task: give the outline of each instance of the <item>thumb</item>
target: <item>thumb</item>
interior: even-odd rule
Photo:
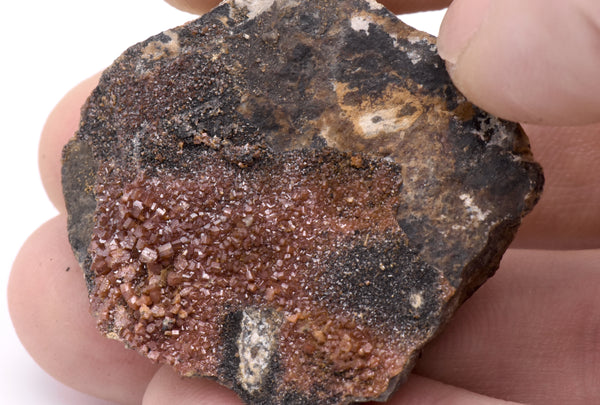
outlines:
[[[456,85],[474,104],[498,116],[515,121],[541,124],[564,125],[586,124],[600,121],[600,1],[594,0],[455,0],[451,5],[442,24],[438,43],[439,53],[447,62],[449,72]]]
[[[209,11],[218,4],[219,4],[220,0],[164,0],[169,4],[183,11],[195,14],[201,14],[205,13]]]

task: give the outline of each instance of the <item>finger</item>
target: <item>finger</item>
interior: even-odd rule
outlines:
[[[600,77],[597,73],[600,65],[600,3],[596,0],[564,1],[560,0],[456,0],[450,6],[440,30],[438,45],[439,53],[449,62],[449,70],[456,85],[468,98],[483,109],[503,118],[521,122],[556,125],[575,125],[600,121]]]
[[[41,367],[60,381],[80,391],[124,404],[139,404],[146,386],[157,367],[133,351],[126,350],[120,342],[111,341],[100,335],[88,310],[89,303],[83,276],[71,252],[67,239],[65,216],[59,216],[44,224],[28,239],[16,258],[9,282],[8,295],[9,308],[15,329],[24,346]]]
[[[215,381],[204,378],[184,378],[175,373],[170,367],[164,365],[156,374],[148,386],[143,399],[143,405],[161,405],[170,403],[180,405],[240,405],[243,403],[234,392],[220,385]]]
[[[195,14],[202,14],[207,12],[221,2],[218,0],[164,0],[169,4],[183,11]]]
[[[60,212],[66,212],[62,193],[61,180],[61,161],[62,149],[69,139],[73,137],[79,125],[81,107],[98,82],[100,73],[85,80],[66,94],[49,115],[42,131],[39,147],[39,167],[42,181],[45,189],[51,201]]]
[[[389,401],[388,404],[393,405],[415,404],[424,405],[436,405],[440,404],[451,405],[508,405],[509,402],[489,397],[465,390],[461,388],[452,386],[424,377],[413,374],[404,385],[402,385]]]
[[[515,247],[551,249],[579,249],[600,248],[600,123],[591,126],[573,127],[548,127],[528,125],[525,129],[531,139],[534,155],[544,168],[546,182],[541,200],[530,215],[526,217],[515,241]]]
[[[439,9],[447,7],[451,0],[388,0],[386,1],[379,1],[383,4],[391,11],[397,14],[429,10]],[[219,0],[165,0],[166,2],[179,9],[188,12],[196,14],[202,14],[207,12],[218,4],[219,4]]]
[[[545,251],[511,250],[505,257],[498,273],[481,288],[457,313],[444,332],[425,349],[417,365],[417,373],[442,382],[494,397],[527,403],[562,404],[583,404],[600,403],[600,250],[568,251]]]
[[[233,392],[213,381],[201,378],[193,379],[183,378],[178,375],[169,367],[163,367],[154,377],[148,386],[142,405],[162,405],[166,403],[174,403],[180,405],[197,405],[242,404],[241,400]],[[506,401],[491,398],[456,387],[451,386],[417,375],[411,375],[408,381],[402,385],[389,401],[390,405],[412,404],[431,405],[443,403],[449,405],[507,405]]]
[[[447,7],[451,2],[451,0],[381,0],[383,1],[378,1],[391,11],[396,14],[401,14],[440,9]]]

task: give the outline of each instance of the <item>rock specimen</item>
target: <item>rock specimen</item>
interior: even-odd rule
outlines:
[[[102,332],[156,361],[172,365],[183,376],[210,376],[236,391],[249,404],[337,404],[387,398],[407,376],[419,352],[458,307],[496,269],[521,220],[539,198],[543,181],[541,169],[532,159],[526,137],[517,124],[501,121],[475,108],[452,86],[432,37],[408,27],[373,0],[230,0],[194,22],[158,35],[128,49],[105,73],[83,109],[80,130],[64,149],[63,184],[69,216],[69,239],[86,275],[92,311]]]

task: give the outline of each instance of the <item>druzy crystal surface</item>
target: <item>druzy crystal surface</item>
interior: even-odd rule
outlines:
[[[80,130],[64,149],[63,186],[69,217],[69,238],[86,276],[92,312],[102,332],[155,361],[168,364],[184,376],[209,376],[234,389],[249,404],[334,404],[385,398],[404,380],[423,346],[435,335],[461,303],[495,271],[522,218],[538,200],[544,180],[539,166],[533,161],[526,137],[517,124],[502,121],[475,108],[452,85],[431,36],[411,29],[374,1],[230,0],[195,21],[160,34],[127,50],[104,74],[83,109]]]

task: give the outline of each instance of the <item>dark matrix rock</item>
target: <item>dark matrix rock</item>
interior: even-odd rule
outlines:
[[[127,50],[105,73],[83,109],[80,130],[64,149],[63,186],[69,214],[69,237],[75,253],[85,271],[92,311],[102,332],[158,362],[169,364],[184,376],[208,376],[235,390],[249,404],[342,404],[356,401],[385,400],[406,377],[421,349],[439,331],[459,305],[495,271],[521,220],[539,199],[543,181],[541,168],[533,161],[526,136],[517,124],[501,121],[470,104],[452,85],[432,37],[409,28],[376,2],[359,0],[230,0],[195,21],[153,37]]]

